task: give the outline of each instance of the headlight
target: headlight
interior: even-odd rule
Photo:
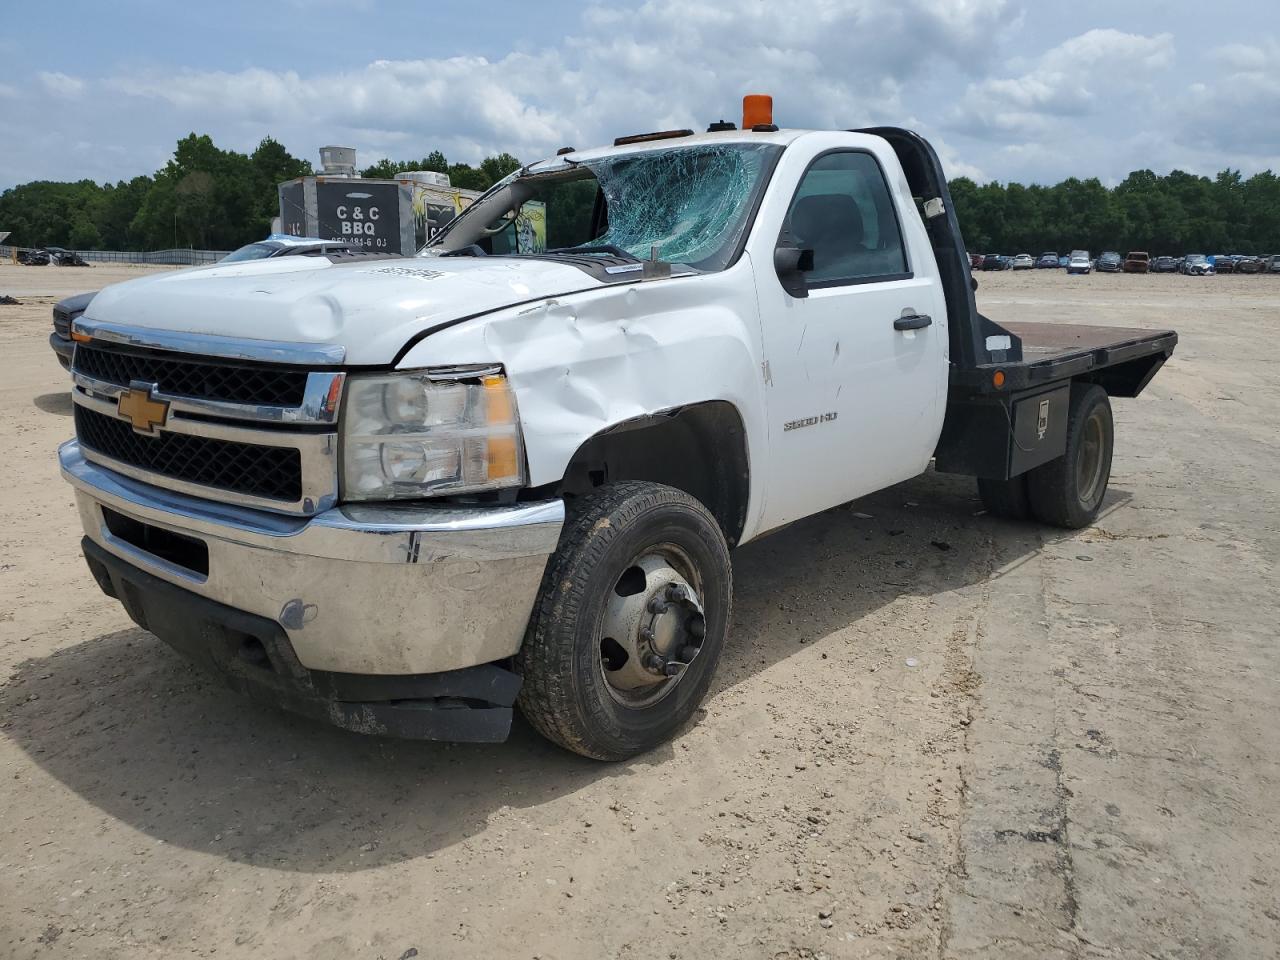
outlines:
[[[356,500],[411,498],[521,486],[525,483],[524,458],[515,397],[505,377],[492,371],[467,377],[466,371],[448,373],[414,372],[348,377],[343,408],[342,443],[342,497]]]

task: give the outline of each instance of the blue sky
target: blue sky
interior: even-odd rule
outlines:
[[[816,0],[788,5],[764,0],[616,0],[610,3],[412,3],[387,0],[227,0],[213,7],[147,0],[72,3],[10,4],[0,20],[0,188],[35,178],[112,180],[154,171],[171,154],[175,140],[193,130],[212,134],[220,145],[247,150],[268,133],[313,162],[322,143],[356,145],[362,164],[382,156],[417,158],[434,148],[465,162],[504,149],[530,160],[564,145],[586,146],[625,133],[734,117],[743,92],[771,91],[783,126],[840,126],[891,123],[915,127],[935,142],[951,172],[987,179],[1051,182],[1073,174],[1114,182],[1133,169],[1280,169],[1280,26],[1251,2],[1139,4],[1077,0],[1026,5],[999,0]]]

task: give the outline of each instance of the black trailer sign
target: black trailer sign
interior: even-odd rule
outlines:
[[[375,183],[356,181],[329,181],[316,183],[317,220],[321,238],[340,240],[365,249],[400,253],[401,243],[400,185],[395,183]]]
[[[307,235],[307,230],[304,185],[303,179],[283,183],[279,185],[279,201],[281,225],[282,232],[294,236],[302,237]]]

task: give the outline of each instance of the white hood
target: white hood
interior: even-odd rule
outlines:
[[[254,340],[340,345],[346,349],[346,363],[356,365],[388,365],[412,337],[441,324],[521,303],[599,287],[600,283],[577,268],[540,260],[497,258],[416,258],[332,263],[324,257],[286,257],[268,260],[240,262],[150,276],[107,287],[96,295],[85,315],[88,320],[172,332],[195,333]]]

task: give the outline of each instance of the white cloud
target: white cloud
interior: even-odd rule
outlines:
[[[142,45],[124,66],[106,56],[70,75],[48,71],[21,85],[10,76],[0,88],[0,141],[14,146],[0,186],[36,177],[118,179],[162,167],[178,138],[193,130],[211,134],[219,145],[248,150],[268,133],[312,161],[321,143],[345,143],[358,147],[362,165],[383,156],[412,159],[439,148],[452,159],[472,162],[501,149],[531,160],[562,145],[587,146],[627,133],[737,119],[743,92],[772,92],[779,124],[830,128],[889,123],[917,128],[935,143],[951,175],[1046,181],[1076,174],[1116,181],[1135,166],[1167,169],[1172,163],[1207,173],[1229,166],[1280,166],[1280,130],[1268,106],[1280,95],[1280,50],[1266,22],[1225,13],[1210,20],[1163,19],[1149,34],[1083,27],[1065,35],[1059,18],[1003,0],[817,0],[788,5],[754,0],[611,0],[577,8],[554,41],[514,37],[499,16],[486,20],[486,44],[435,42],[431,48],[468,55],[352,62],[326,69],[349,21],[333,17],[332,46],[308,60],[245,63],[235,50],[218,51],[206,61],[222,69],[193,69],[164,64],[161,45]],[[95,149],[71,152],[65,145],[81,141]]]
[[[1230,44],[1210,50],[1210,59],[1221,67],[1223,72],[1212,85],[1192,83],[1175,99],[1173,139],[1194,159],[1226,154],[1229,160],[1218,166],[1255,167],[1274,164],[1280,157],[1280,128],[1277,124],[1275,105],[1280,99],[1280,41],[1265,39],[1257,45]]]
[[[1170,33],[1146,36],[1106,29],[1095,29],[1069,39],[1042,54],[1030,69],[1016,77],[993,77],[970,84],[950,118],[951,128],[984,131],[992,135],[1011,138],[1043,136],[1066,123],[1065,118],[1080,118],[1096,112],[1118,99],[1132,103],[1152,90],[1151,78],[1174,63],[1174,42]]]
[[[59,72],[51,72],[43,71],[38,74],[41,84],[49,93],[56,97],[67,98],[77,98],[82,94],[85,84],[81,79]]]
[[[890,7],[875,0],[823,0],[807,5],[803,15],[782,5],[743,1],[735,5],[701,0],[649,0],[635,9],[589,7],[578,32],[541,53],[514,52],[497,60],[469,57],[374,62],[355,70],[312,74],[255,67],[236,72],[158,71],[109,77],[106,86],[122,96],[159,101],[190,117],[248,120],[275,131],[303,116],[318,140],[355,139],[368,151],[424,152],[435,146],[469,161],[500,149],[531,157],[565,144],[586,145],[640,129],[704,125],[712,119],[736,118],[740,94],[755,90],[773,92],[780,123],[832,126],[898,120],[906,113],[901,94],[906,80],[942,62],[965,68],[983,62],[992,32],[1000,28],[1005,0],[982,3],[913,0]]]

